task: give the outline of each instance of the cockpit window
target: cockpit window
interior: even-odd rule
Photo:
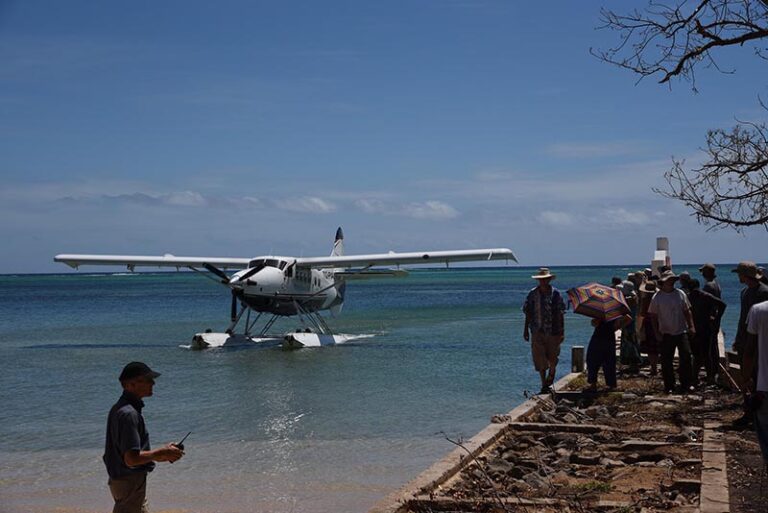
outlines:
[[[287,264],[287,262],[283,260],[275,259],[254,259],[249,262],[249,268],[255,268],[270,267],[279,268],[280,270],[284,270]]]

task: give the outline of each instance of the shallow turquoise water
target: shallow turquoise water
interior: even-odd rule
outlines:
[[[531,268],[509,268],[413,271],[408,278],[350,283],[342,316],[329,321],[336,332],[376,334],[373,338],[322,349],[287,351],[277,348],[189,351],[179,347],[204,328],[225,329],[229,313],[229,294],[221,287],[191,273],[117,275],[95,274],[0,276],[0,486],[0,504],[9,512],[50,511],[54,505],[66,511],[102,511],[111,507],[100,457],[106,412],[120,394],[117,375],[127,361],[142,360],[163,373],[145,410],[154,445],[175,440],[191,429],[187,457],[173,466],[161,465],[151,477],[150,496],[155,509],[177,508],[190,511],[363,511],[453,448],[444,437],[470,437],[486,425],[493,414],[508,411],[522,400],[522,391],[538,389],[538,378],[531,366],[528,345],[522,341],[522,300],[533,284]],[[641,266],[559,268],[555,285],[562,290],[590,281],[607,282]],[[570,345],[586,343],[591,332],[587,319],[568,313],[560,375],[570,368]],[[732,334],[738,315],[738,284],[731,273],[720,272],[728,308],[722,328]],[[289,321],[278,329],[294,327]]]

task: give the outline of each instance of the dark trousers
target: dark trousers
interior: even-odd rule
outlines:
[[[615,388],[617,386],[616,369],[616,355],[615,338],[607,338],[593,337],[588,346],[586,358],[587,368],[587,377],[588,383],[593,384],[597,383],[597,377],[600,367],[602,367],[607,387]]]
[[[717,342],[716,335],[709,329],[701,329],[696,332],[691,341],[691,348],[693,359],[692,381],[694,385],[698,384],[698,377],[701,367],[705,368],[708,379],[713,379],[716,373],[717,363],[720,359],[714,361],[712,344],[715,344],[715,351],[717,351]]]
[[[707,378],[710,380],[714,379],[718,373],[719,369],[720,357],[718,341],[719,330],[713,330],[715,329],[709,331],[709,351],[707,356],[706,365]]]
[[[113,509],[113,513],[147,513],[148,509],[146,497],[146,489],[147,475],[145,472],[133,474],[117,479],[109,479],[108,484],[115,502]]]
[[[675,377],[673,361],[675,350],[676,348],[678,352],[679,362],[678,371],[680,382],[684,392],[688,390],[691,384],[692,372],[691,351],[687,333],[677,335],[663,334],[661,346],[661,361],[663,381],[665,391],[674,390],[676,381]]]

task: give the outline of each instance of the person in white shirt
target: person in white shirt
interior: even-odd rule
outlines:
[[[672,271],[665,271],[658,280],[661,288],[652,298],[648,311],[651,316],[660,344],[662,373],[665,393],[674,393],[676,382],[673,363],[674,355],[677,349],[679,361],[678,371],[682,392],[686,393],[690,390],[692,378],[692,367],[690,343],[688,337],[695,333],[695,329],[689,301],[685,293],[674,286],[678,278]]]
[[[743,361],[742,374],[746,379],[747,394],[749,398],[748,403],[754,413],[754,422],[764,461],[768,464],[768,401],[765,400],[768,393],[768,300],[756,304],[751,307],[747,316],[747,335],[743,349]],[[757,382],[753,380],[755,365],[757,369]]]

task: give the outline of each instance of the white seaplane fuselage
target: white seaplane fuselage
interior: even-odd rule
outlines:
[[[342,306],[344,282],[335,279],[335,269],[297,267],[295,258],[270,256],[252,258],[247,268],[232,275],[229,284],[243,302],[257,312],[266,312],[282,316],[293,316],[303,312],[314,312]]]

